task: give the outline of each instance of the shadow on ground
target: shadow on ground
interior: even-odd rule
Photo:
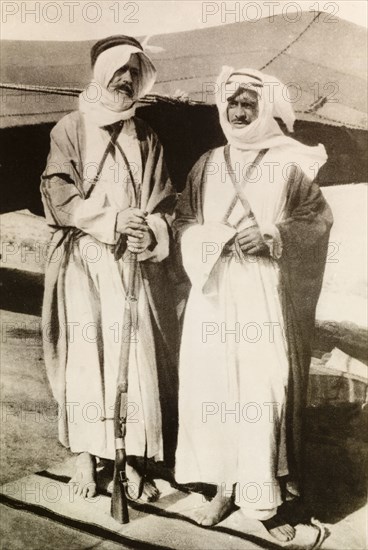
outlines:
[[[44,278],[42,274],[11,269],[1,268],[0,273],[1,296],[0,303],[0,308],[4,310],[33,315],[41,315]]]

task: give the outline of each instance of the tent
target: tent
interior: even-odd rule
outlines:
[[[336,18],[330,22],[326,13],[305,12],[292,20],[281,15],[252,22],[248,21],[203,29],[154,36],[148,40],[152,57],[158,69],[158,80],[152,94],[140,103],[138,114],[149,122],[159,136],[165,148],[170,173],[178,191],[182,191],[189,168],[203,152],[224,142],[214,102],[215,79],[222,65],[251,66],[277,76],[285,85],[285,92],[293,103],[296,113],[295,137],[306,144],[324,143],[330,159],[318,176],[321,185],[367,181],[367,161],[365,153],[367,137],[367,83],[365,77],[367,62],[367,34],[364,28]],[[59,118],[77,107],[77,94],[88,82],[90,75],[89,50],[94,41],[71,42],[3,41],[1,82],[2,106],[0,119],[2,143],[3,212],[27,207],[37,213],[42,213],[38,190],[39,176],[45,164],[51,127]],[[178,89],[185,92],[189,98],[174,97]]]

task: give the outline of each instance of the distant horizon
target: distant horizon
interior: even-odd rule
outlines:
[[[133,36],[151,36],[202,29],[246,21],[254,22],[272,16],[283,14],[290,23],[297,22],[302,13],[319,11],[326,14],[325,21],[332,25],[337,18],[367,29],[367,4],[366,0],[323,2],[301,1],[282,4],[278,2],[204,2],[193,0],[178,1],[174,0],[140,1],[123,3],[116,0],[84,3],[76,2],[48,2],[44,0],[36,2],[1,2],[2,40],[39,41],[58,41],[73,42],[95,40],[113,34],[129,34]]]

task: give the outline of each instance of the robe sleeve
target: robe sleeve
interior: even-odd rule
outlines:
[[[271,224],[262,226],[262,235],[265,242],[268,247],[269,251],[271,257],[277,260],[281,258],[282,252],[282,244],[280,232],[276,225]]]
[[[81,204],[76,207],[74,214],[74,223],[76,227],[84,232],[89,234],[101,242],[108,244],[116,244],[117,241],[120,234],[116,233],[116,225],[118,210],[105,204],[105,197],[102,195],[83,200]]]
[[[163,148],[157,136],[147,124],[139,119],[136,122],[145,130],[147,137],[144,147],[144,166],[142,188],[141,208],[148,213],[146,220],[152,234],[153,242],[147,250],[137,256],[138,261],[143,262],[147,261],[155,263],[163,261],[169,256],[172,242],[172,233],[171,229],[173,213],[177,199],[177,194],[171,182],[165,161]]]
[[[138,261],[142,261],[149,260],[155,262],[160,262],[169,256],[170,240],[168,226],[165,217],[161,214],[152,214],[147,216],[146,221],[153,234],[154,240],[153,246],[137,256]]]
[[[286,207],[286,216],[284,220],[276,224],[280,234],[282,245],[282,255],[279,262],[289,297],[292,302],[294,311],[302,326],[309,331],[314,323],[315,310],[322,284],[327,252],[329,235],[333,220],[332,212],[316,182],[311,180],[296,166],[290,178]]]
[[[46,167],[41,179],[41,194],[48,225],[58,228],[63,227],[75,227],[91,235],[98,240],[107,244],[114,244],[118,240],[115,231],[117,210],[107,204],[103,196],[92,196],[88,199],[84,199],[76,184],[80,177],[81,167],[77,165],[76,144],[72,143],[67,131],[67,124],[59,123],[51,133],[51,145]]]
[[[149,148],[146,153],[142,190],[141,208],[151,214],[160,214],[164,216],[170,226],[172,219],[172,214],[176,205],[177,195],[175,190],[171,182],[164,158],[163,148],[156,134],[150,128],[147,143],[149,144]]]
[[[304,254],[315,248],[316,243],[328,237],[333,221],[332,213],[317,183],[311,180],[297,167],[295,167],[292,175],[287,199],[286,210],[286,216],[284,220],[276,224],[276,226],[280,234],[284,252],[289,259],[292,256],[302,261]]]

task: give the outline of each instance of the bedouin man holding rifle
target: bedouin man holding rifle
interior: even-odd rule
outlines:
[[[42,179],[41,190],[47,221],[53,232],[46,272],[43,321],[49,328],[44,344],[46,366],[52,390],[60,408],[59,435],[61,443],[77,454],[75,473],[72,479],[76,493],[88,498],[96,495],[96,465],[99,458],[115,460],[114,413],[118,375],[126,377],[123,385],[128,392],[124,402],[128,405],[125,444],[128,457],[127,474],[129,481],[138,486],[142,477],[136,456],[160,461],[173,455],[175,442],[166,439],[164,434],[175,433],[177,377],[176,369],[177,325],[174,302],[165,300],[163,292],[171,294],[168,265],[170,242],[169,222],[176,198],[165,167],[162,146],[147,124],[135,117],[136,101],[150,91],[156,78],[155,68],[137,40],[126,36],[113,36],[96,42],[91,51],[93,80],[80,97],[78,110],[67,115],[56,125],[51,134],[51,149]],[[144,479],[142,497],[151,500],[158,498],[158,491],[152,480]]]

